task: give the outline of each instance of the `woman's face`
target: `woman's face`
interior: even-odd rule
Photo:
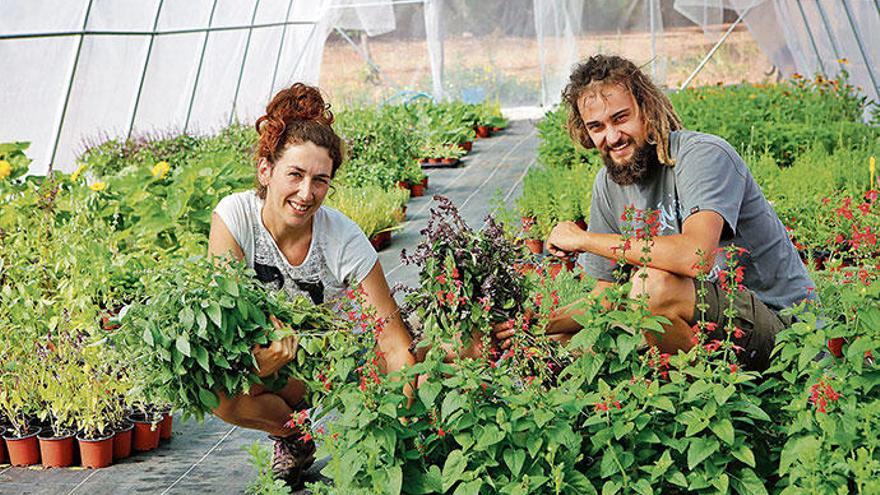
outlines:
[[[327,149],[318,146],[311,142],[307,142],[287,145],[284,151],[276,161],[273,167],[265,158],[259,163],[260,181],[267,188],[265,202],[265,206],[274,217],[281,220],[288,226],[294,228],[303,227],[307,224],[324,200],[329,189],[333,163]]]

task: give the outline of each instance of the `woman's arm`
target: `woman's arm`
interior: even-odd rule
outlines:
[[[208,251],[209,255],[225,257],[231,257],[238,261],[244,259],[244,253],[229,229],[217,213],[212,213],[208,244]]]
[[[398,371],[404,367],[412,365],[416,362],[409,349],[412,339],[401,318],[398,306],[392,297],[380,263],[378,260],[360,285],[365,294],[367,304],[375,309],[377,318],[387,319],[378,340],[379,349],[383,354],[386,372]]]
[[[255,346],[252,352],[257,362],[257,372],[259,377],[264,378],[274,374],[285,365],[294,359],[299,341],[294,334],[279,341],[271,342],[267,347]],[[241,261],[244,257],[244,253],[227,226],[217,213],[213,213],[210,229],[208,245],[208,255]],[[275,328],[279,328],[283,325],[271,314],[270,318]]]

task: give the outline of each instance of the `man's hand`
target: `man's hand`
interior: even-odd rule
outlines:
[[[493,332],[498,343],[502,349],[507,349],[512,345],[512,341],[510,339],[516,332],[515,325],[515,321],[511,319],[505,322],[498,323],[493,326]],[[524,321],[531,322],[535,316],[534,312],[530,309],[526,309],[523,314]]]
[[[583,244],[584,238],[587,234],[575,222],[567,221],[556,225],[551,232],[546,242],[546,247],[549,253],[560,258],[568,258],[572,256],[583,252]]]
[[[263,378],[272,375],[295,358],[298,347],[298,337],[295,335],[291,335],[280,340],[274,341],[267,347],[255,346],[252,352],[257,362],[258,369],[257,372],[259,377]],[[270,319],[276,329],[281,329],[285,327],[274,315],[270,315]]]
[[[495,337],[498,341],[501,348],[505,349],[509,348],[512,343],[510,339],[515,333],[514,324],[515,324],[514,320],[508,320],[508,321],[497,324],[493,326],[493,330]]]

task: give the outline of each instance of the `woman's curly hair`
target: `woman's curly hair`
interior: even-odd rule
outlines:
[[[595,147],[588,133],[578,107],[578,101],[585,90],[608,84],[624,86],[633,96],[646,126],[648,141],[656,145],[659,162],[668,165],[674,165],[674,161],[669,155],[669,133],[683,128],[682,124],[667,96],[631,61],[618,56],[595,55],[577,65],[571,74],[569,82],[562,92],[562,98],[569,108],[567,128],[571,137],[587,149]]]
[[[290,87],[279,91],[267,106],[266,113],[257,120],[255,126],[259,136],[255,157],[258,165],[261,158],[274,165],[288,144],[298,144],[310,142],[327,150],[332,161],[331,176],[335,176],[344,159],[344,150],[343,141],[332,128],[334,117],[318,88],[300,83],[295,83]],[[266,190],[257,177],[256,185],[257,195],[261,198],[265,198]]]

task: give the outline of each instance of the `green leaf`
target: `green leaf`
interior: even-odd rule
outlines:
[[[462,479],[462,475],[467,467],[467,461],[465,456],[461,450],[456,449],[449,453],[444,464],[442,472],[443,492],[447,491],[456,483]]]
[[[194,321],[195,316],[193,310],[188,306],[186,306],[182,309],[181,309],[178,316],[181,324],[184,330],[188,330],[192,328]]]
[[[710,423],[709,428],[723,441],[728,445],[732,445],[734,441],[734,429],[732,424],[729,419],[724,418],[720,420]]]
[[[401,466],[395,465],[386,469],[387,483],[385,487],[385,494],[390,495],[399,495],[401,491],[403,476]]]
[[[653,495],[653,490],[649,482],[645,479],[641,479],[632,486],[635,492],[641,495]]]
[[[679,471],[675,471],[671,476],[667,477],[667,480],[671,483],[684,488],[688,488],[688,482],[685,476]]]
[[[225,357],[221,353],[216,353],[212,358],[215,364],[220,367],[226,369],[232,369]]]
[[[441,415],[444,420],[448,420],[452,413],[462,408],[466,405],[466,400],[460,393],[453,391],[447,394],[442,403],[441,410]]]
[[[780,455],[779,474],[783,475],[787,473],[790,466],[800,459],[804,459],[807,453],[814,453],[818,451],[821,443],[817,438],[810,436],[793,437],[787,441]]]
[[[220,307],[215,301],[211,301],[205,309],[206,314],[215,325],[215,326],[222,329],[222,312]]]
[[[768,495],[767,490],[763,483],[752,469],[748,468],[743,468],[739,473],[738,477],[734,478],[733,484],[739,494],[757,495]]]
[[[219,407],[220,402],[217,395],[211,391],[200,387],[198,392],[200,401],[207,409],[213,410]]]
[[[617,340],[617,350],[620,356],[621,360],[625,359],[641,340],[640,336],[634,340],[631,336],[627,334],[619,334]]]
[[[536,457],[538,452],[543,444],[543,439],[539,436],[530,436],[527,440],[527,447],[530,457]]]
[[[668,397],[664,396],[654,396],[650,402],[650,404],[657,408],[675,414],[675,408],[673,403]]]
[[[509,448],[503,452],[503,458],[505,463],[511,472],[511,479],[514,479],[518,477],[525,460],[525,454],[522,450]]]
[[[602,456],[600,464],[600,477],[605,478],[610,477],[610,476],[619,472],[619,469],[614,457],[617,452],[612,452],[613,447],[606,450]]]
[[[203,311],[202,312],[200,309],[195,312],[195,317],[197,326],[200,331],[204,331],[207,327],[207,319]]]
[[[747,445],[743,444],[736,448],[731,451],[731,454],[737,459],[749,466],[753,468],[755,467],[755,459],[754,455],[752,451]]]
[[[669,468],[673,463],[670,452],[669,450],[664,450],[659,459],[655,463],[651,470],[651,477],[652,481],[664,475]]]
[[[228,279],[224,279],[221,284],[223,290],[233,297],[238,297],[240,293],[239,294],[239,289],[238,285],[234,280]]]
[[[696,381],[689,387],[685,397],[685,402],[689,402],[699,397],[701,397],[708,391],[711,386],[711,384],[701,379]]]
[[[427,381],[418,388],[418,394],[426,408],[432,408],[435,400],[442,388],[441,384],[431,381]]]
[[[734,385],[730,384],[726,386],[722,386],[716,384],[714,388],[714,393],[716,401],[719,405],[725,404],[728,399],[735,393],[735,389]]]
[[[381,404],[378,409],[378,412],[386,415],[393,418],[397,417],[397,408],[395,404],[391,402],[386,401]]]
[[[753,403],[746,401],[744,406],[738,408],[743,412],[751,418],[766,421],[770,421],[771,419],[768,414],[764,411],[758,406]]]
[[[711,480],[712,486],[718,489],[719,493],[728,493],[729,486],[730,480],[726,473],[722,473]]]
[[[435,465],[431,465],[424,477],[424,481],[426,486],[432,491],[437,492],[441,492],[443,489],[442,477],[441,472],[439,467]]]
[[[690,445],[687,456],[688,469],[692,470],[707,458],[719,450],[720,443],[715,438],[706,438],[698,437],[691,439]]]
[[[681,415],[681,420],[687,427],[685,434],[685,436],[690,437],[700,432],[709,425],[709,420],[702,416],[702,412],[697,410],[692,410],[686,412]]]
[[[503,440],[504,438],[504,433],[499,430],[498,427],[492,424],[488,424],[483,428],[478,437],[477,443],[475,448],[478,450],[484,450],[488,447],[493,445]]]
[[[243,298],[239,298],[236,300],[236,304],[238,312],[243,320],[248,320],[249,311],[248,306],[247,300]]]
[[[585,475],[575,470],[571,470],[566,473],[566,477],[565,479],[567,487],[572,489],[563,493],[576,493],[582,495],[598,495],[596,489]]]
[[[196,345],[192,350],[195,358],[198,363],[206,372],[210,372],[209,361],[207,350],[204,347]]]
[[[148,345],[146,346],[153,347],[154,345],[154,339],[151,331],[150,328],[145,328],[143,332],[142,337],[143,341]]]
[[[621,487],[617,482],[613,480],[609,480],[604,483],[602,490],[602,495],[613,495],[619,492]]]
[[[477,479],[469,482],[460,484],[456,489],[453,495],[479,495],[480,489],[483,483],[481,479]]]
[[[176,348],[179,352],[185,356],[190,357],[191,355],[190,343],[189,342],[185,335],[181,335],[177,337],[175,344]]]

